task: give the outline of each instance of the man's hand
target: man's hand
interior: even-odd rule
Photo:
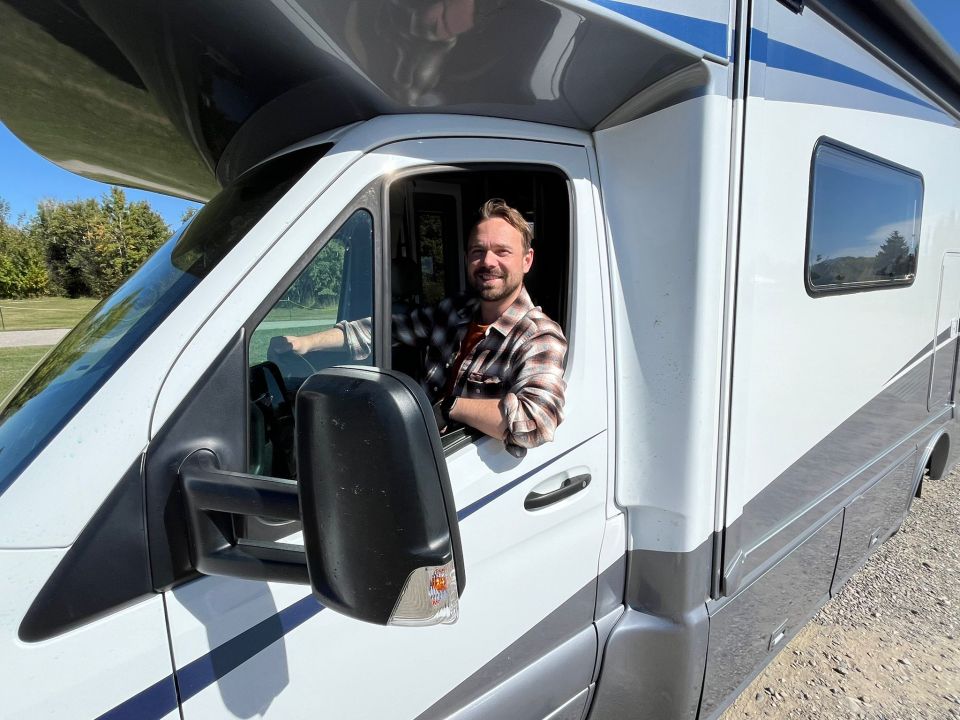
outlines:
[[[290,340],[297,339],[286,336],[275,336],[270,339],[268,350],[268,356],[279,354],[285,354],[294,351],[292,341]]]

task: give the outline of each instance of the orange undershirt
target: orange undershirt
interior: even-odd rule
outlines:
[[[450,367],[450,371],[444,391],[443,396],[445,398],[450,397],[454,391],[457,377],[458,377],[462,364],[479,342],[482,340],[491,324],[481,325],[473,320],[469,325],[466,333],[461,343],[459,353]]]

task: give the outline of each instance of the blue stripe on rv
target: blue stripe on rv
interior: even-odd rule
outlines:
[[[311,594],[262,621],[185,666],[176,673],[176,685],[174,675],[170,675],[100,716],[97,720],[143,720],[160,718],[178,708],[177,688],[179,684],[180,702],[188,700],[323,610],[323,606]]]
[[[942,113],[941,109],[923,98],[841,63],[780,41],[770,40],[765,32],[752,29],[750,55],[752,60],[763,63],[772,68],[785,70],[861,88],[883,95],[913,103],[927,109]],[[719,57],[729,58],[728,29],[726,24],[653,9],[615,0],[592,0],[597,4]],[[838,103],[826,102],[831,106]]]
[[[861,88],[884,95],[916,104],[929,109],[941,112],[939,108],[919,96],[901,89],[870,75],[833,60],[785,43],[767,38],[761,33],[754,31],[753,37],[762,41],[751,43],[751,59],[766,63],[769,68],[785,70]]]
[[[181,668],[177,673],[181,701],[185,702],[259,653],[291,631],[319,613],[325,608],[311,594],[278,612],[217,647],[213,650]]]
[[[173,675],[171,674],[98,717],[97,720],[141,720],[147,718],[160,718],[176,710],[179,704]]]
[[[595,4],[599,5],[707,52],[722,58],[729,58],[728,39],[728,28],[726,24],[636,5],[616,0],[592,0]]]

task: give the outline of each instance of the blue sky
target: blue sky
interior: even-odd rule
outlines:
[[[98,198],[108,190],[109,185],[88,179],[62,169],[30,149],[0,123],[0,197],[10,203],[11,209],[9,220],[15,223],[21,214],[29,218],[34,212],[39,201],[46,198],[68,201],[77,199]],[[146,200],[164,218],[168,225],[175,229],[181,224],[180,219],[187,208],[200,206],[196,203],[151,192],[124,188],[127,198],[131,200]]]
[[[955,0],[913,0],[916,6],[939,31],[944,38],[956,50],[960,53],[960,4]]]

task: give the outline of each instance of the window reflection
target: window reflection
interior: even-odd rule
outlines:
[[[916,174],[855,152],[822,142],[815,151],[812,186],[807,267],[807,281],[809,289],[816,292],[887,286],[893,284],[911,284],[916,271],[923,189],[921,178]]]

